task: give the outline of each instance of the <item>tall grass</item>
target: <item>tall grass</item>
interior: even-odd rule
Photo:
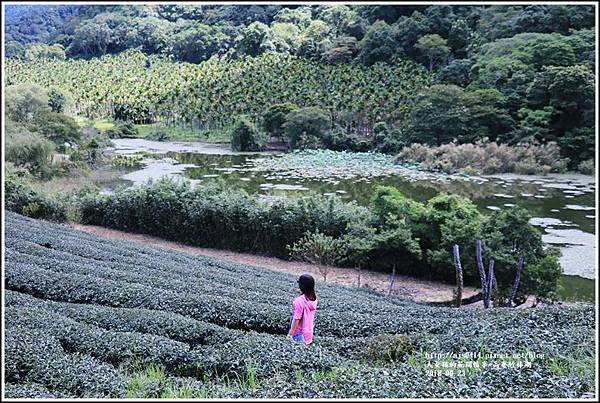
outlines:
[[[561,158],[558,145],[552,142],[540,145],[536,144],[522,144],[514,146],[492,142],[481,141],[471,144],[459,144],[451,143],[438,146],[429,146],[416,143],[404,148],[396,157],[396,163],[420,163],[421,168],[426,170],[441,171],[447,173],[482,174],[508,173],[529,174],[543,174],[561,172],[565,172],[569,161],[567,158]]]

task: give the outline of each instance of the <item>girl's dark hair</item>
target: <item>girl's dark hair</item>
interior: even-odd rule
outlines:
[[[315,280],[310,274],[304,274],[300,276],[298,281],[299,287],[301,291],[306,297],[308,299],[314,302],[317,298],[315,290]]]

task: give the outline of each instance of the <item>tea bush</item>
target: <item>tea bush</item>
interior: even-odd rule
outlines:
[[[50,391],[58,390],[59,396],[63,393],[80,397],[123,397],[124,389],[121,377],[113,367],[88,355],[74,354],[69,354],[65,352],[57,339],[45,332],[43,328],[31,328],[12,325],[8,327],[5,342],[6,359],[5,364],[6,378],[7,382],[24,383],[33,383],[42,385]],[[28,393],[40,394],[40,388],[36,388]],[[45,321],[44,325],[51,324]]]
[[[189,360],[189,347],[183,343],[159,336],[132,332],[124,332],[108,331],[93,325],[82,324],[52,312],[39,308],[33,311],[28,308],[13,307],[8,310],[6,326],[36,329],[44,329],[57,339],[63,349],[72,353],[84,353],[115,365],[119,364],[123,359],[134,356],[149,362],[158,362],[171,365]]]
[[[414,353],[414,340],[406,335],[395,335],[381,334],[370,339],[362,352],[365,359],[379,361],[405,361],[408,356]]]
[[[38,399],[57,398],[72,398],[76,396],[70,396],[70,395],[54,391],[50,391],[44,386],[37,383],[17,384],[8,383],[4,385],[4,396],[7,398]]]
[[[293,276],[220,260],[107,239],[7,212],[5,268],[6,379],[9,396],[124,397],[129,395],[135,374],[126,369],[137,363],[151,364],[165,375],[152,391],[152,396],[180,394],[189,397],[435,397],[579,397],[594,386],[592,376],[553,372],[544,360],[534,361],[532,368],[481,369],[475,374],[462,377],[432,376],[425,371],[425,352],[468,352],[483,349],[494,354],[533,351],[549,358],[573,355],[582,348],[594,348],[594,305],[586,304],[523,310],[500,308],[491,310],[440,308],[397,299],[372,292],[318,282],[317,288],[320,298],[313,345],[290,344],[285,338],[297,285]],[[400,360],[365,361],[364,347],[371,346],[374,355],[386,356],[388,348]]]
[[[121,332],[131,332],[153,334],[188,344],[191,348],[198,345],[223,343],[238,337],[242,337],[240,333],[232,330],[224,329],[216,325],[195,320],[185,316],[161,311],[135,308],[116,308],[100,305],[85,305],[36,299],[25,294],[8,292],[6,296],[6,306],[25,306],[50,310],[81,323],[98,326],[103,329]]]

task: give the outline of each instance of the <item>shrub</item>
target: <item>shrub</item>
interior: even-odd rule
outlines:
[[[42,308],[32,310],[27,307],[10,307],[7,311],[6,323],[13,327],[27,328],[33,330],[43,329],[51,333],[67,351],[87,354],[115,365],[125,360],[135,358],[145,362],[160,362],[166,365],[172,365],[190,360],[189,347],[185,344],[160,336],[131,332],[107,331],[94,325],[82,324],[71,319]]]
[[[33,130],[37,131],[53,142],[60,149],[64,151],[65,147],[64,143],[77,144],[81,141],[81,129],[74,119],[61,113],[52,112],[48,111],[37,114],[33,122]]]
[[[387,253],[383,255],[382,259],[400,263],[400,271],[409,274],[415,274],[444,280],[449,279],[452,274],[447,268],[452,266],[451,251],[454,244],[458,243],[461,247],[470,247],[478,237],[481,216],[474,204],[465,198],[455,195],[440,194],[429,200],[425,204],[408,199],[393,187],[378,187],[371,201],[371,207],[377,218],[377,225],[388,230],[383,233],[395,243],[389,244]],[[474,281],[476,272],[470,262],[465,261],[464,268],[466,281]],[[400,258],[390,259],[390,254],[400,249],[407,252]],[[397,240],[404,240],[402,249]]]
[[[48,170],[51,162],[51,158],[54,152],[55,148],[54,144],[39,134],[31,132],[24,127],[16,125],[10,121],[6,121],[5,160],[26,168],[32,173],[40,175]]]
[[[374,222],[369,224],[365,223],[353,223],[346,234],[342,238],[341,254],[343,263],[351,265],[372,268],[378,270],[389,270],[396,269],[400,273],[422,275],[421,267],[419,261],[423,255],[418,242],[414,239],[411,229],[402,221],[390,215],[384,223]]]
[[[59,113],[63,113],[65,108],[65,104],[67,103],[67,97],[62,91],[57,88],[51,88],[48,92],[48,106],[50,107],[52,112]]]
[[[30,382],[42,385],[50,391],[57,390],[59,396],[63,394],[79,397],[124,397],[124,388],[122,380],[113,367],[86,355],[72,354],[66,354],[57,339],[49,334],[42,328],[33,329],[19,326],[11,325],[11,331],[7,331],[5,348],[7,359],[5,366],[6,370],[6,379],[10,382]]]
[[[514,209],[493,213],[489,216],[481,215],[474,204],[467,199],[454,195],[439,194],[424,204],[407,199],[393,187],[378,187],[371,203],[371,207],[379,221],[379,225],[386,226],[386,217],[402,217],[410,230],[410,233],[392,238],[408,240],[412,237],[418,239],[423,254],[421,262],[414,262],[409,258],[419,256],[414,252],[399,259],[384,259],[390,261],[409,262],[408,267],[416,271],[408,274],[418,274],[444,280],[452,280],[452,260],[451,251],[454,244],[460,245],[464,279],[466,283],[479,284],[479,276],[475,258],[475,239],[483,239],[487,249],[487,255],[494,258],[498,290],[496,296],[499,301],[507,298],[515,276],[519,254],[523,254],[530,269],[526,276],[527,280],[523,277],[518,296],[531,295],[550,296],[556,289],[561,270],[553,251],[544,251],[541,235],[529,222],[529,216],[524,210]],[[362,235],[362,239],[369,239],[369,235]],[[397,245],[393,250],[399,250]]]
[[[48,96],[45,90],[40,86],[33,84],[23,84],[19,85],[10,85],[5,88],[5,103],[7,120],[24,123],[29,122],[39,113],[49,110],[48,101]]]
[[[25,329],[21,328],[13,328],[11,325],[11,330],[7,332],[5,345],[6,353],[9,358],[5,363],[6,377],[7,381],[17,382],[26,377],[32,369],[43,362],[64,354],[62,347],[57,339],[46,334],[36,334]]]
[[[26,176],[21,176],[18,171],[6,172],[5,183],[5,209],[12,211],[34,218],[41,218],[56,221],[64,221],[67,215],[65,202],[52,195],[37,190],[33,187],[30,179]]]
[[[334,198],[312,196],[302,199],[284,199],[269,203],[259,201],[243,191],[219,188],[219,186],[200,186],[193,189],[188,182],[177,183],[167,178],[147,186],[118,191],[113,195],[84,194],[77,202],[84,223],[149,234],[194,245],[266,254],[286,258],[290,256],[304,260],[308,258],[318,264],[355,265],[386,270],[396,267],[399,273],[410,274],[431,279],[452,280],[454,276],[451,251],[454,244],[459,244],[461,251],[473,251],[476,239],[488,239],[492,231],[480,231],[483,217],[472,202],[460,196],[441,194],[424,203],[408,200],[394,188],[378,188],[370,207],[366,208]],[[473,253],[463,257],[464,284],[478,284],[479,277]],[[538,248],[531,250],[532,256],[528,261],[533,263],[545,256]],[[503,278],[504,284],[512,283],[512,278]],[[532,287],[527,293],[536,293]],[[533,235],[541,242],[540,235]]]
[[[342,151],[365,152],[369,150],[370,144],[368,140],[360,137],[355,133],[348,133],[338,128],[337,129],[325,134],[323,138],[323,144],[328,149],[338,151]]]
[[[81,201],[82,215],[85,223],[108,226],[114,228],[141,232],[198,245],[269,254],[287,258],[287,247],[300,239],[306,232],[318,229],[326,235],[340,236],[348,222],[359,216],[366,214],[366,210],[353,203],[343,203],[340,199],[317,196],[306,199],[279,200],[271,204],[259,201],[241,190],[223,189],[213,186],[204,186],[192,189],[190,184],[185,182],[180,184],[168,179],[163,179],[145,187],[118,191],[112,196],[85,197]]]
[[[114,109],[113,118],[118,121],[128,121],[139,124],[146,124],[152,122],[152,118],[148,104],[143,103],[129,104],[122,103],[118,103],[114,105]]]
[[[65,398],[74,398],[77,396],[66,394],[56,391],[50,391],[44,386],[38,383],[16,384],[6,383],[4,393],[6,398],[12,398],[30,399]]]
[[[429,278],[435,278],[449,281],[453,275],[452,271],[447,269],[452,267],[452,258],[451,253],[453,245],[458,244],[462,250],[470,250],[480,234],[481,216],[476,207],[469,199],[455,195],[449,195],[442,193],[427,201],[421,213],[420,219],[416,218],[412,226],[416,238],[418,238],[429,274]],[[463,266],[463,274],[466,283],[472,283],[477,281],[477,271],[473,260],[464,259]]]
[[[594,175],[595,173],[595,162],[592,158],[588,160],[583,161],[577,166],[578,171],[582,173],[583,174],[590,175]]]
[[[295,110],[291,112],[286,116],[286,120],[284,124],[284,128],[287,139],[289,140],[291,149],[321,148],[323,144],[323,140],[326,132],[330,125],[329,119],[322,110],[316,107],[308,107]]]
[[[43,309],[50,310],[80,323],[97,326],[103,329],[121,332],[132,332],[157,335],[187,344],[193,347],[200,345],[224,343],[237,337],[242,337],[243,333],[227,329],[205,322],[201,322],[185,316],[167,312],[137,308],[116,308],[99,305],[64,303],[38,299],[25,294],[8,292],[6,296],[6,306],[26,307],[31,310],[36,309]]]
[[[495,261],[494,270],[498,287],[497,294],[499,301],[507,300],[516,273],[519,257],[523,256],[525,260],[525,266],[521,279],[521,283],[517,295],[517,299],[524,300],[527,295],[533,294],[543,297],[551,297],[556,289],[562,270],[558,261],[557,250],[551,248],[545,250],[539,231],[529,221],[531,217],[525,210],[518,208],[513,208],[508,210],[496,211],[484,219],[482,225],[482,233],[484,237],[488,256],[493,257]]]
[[[139,132],[135,124],[131,121],[117,121],[115,127],[106,130],[106,134],[109,138],[113,139],[124,138],[134,138],[138,136]]]
[[[72,354],[64,358],[49,361],[45,361],[32,370],[28,378],[44,384],[50,389],[64,390],[68,393],[81,398],[94,397],[120,398],[124,397],[124,388],[122,379],[113,367],[87,355],[77,354]]]
[[[284,103],[280,104],[275,104],[269,107],[263,114],[263,130],[267,133],[277,137],[283,137],[284,133],[284,124],[286,120],[286,116],[291,112],[299,108],[298,106],[292,103]]]
[[[245,116],[239,116],[231,130],[231,146],[233,151],[259,151],[264,149],[266,139],[264,135],[258,131],[255,125]]]
[[[161,384],[137,382],[153,395],[164,394],[168,385],[186,385],[185,395],[223,397],[352,397],[479,396],[526,397],[531,396],[576,397],[593,388],[593,370],[586,375],[570,373],[555,375],[544,361],[534,361],[532,368],[481,368],[475,376],[449,379],[425,373],[426,352],[474,352],[483,347],[489,353],[514,353],[515,347],[552,357],[558,352],[571,357],[580,346],[591,349],[594,343],[594,306],[590,303],[540,309],[487,310],[434,307],[360,290],[324,283],[317,284],[321,307],[315,325],[315,341],[309,348],[284,340],[290,313],[290,297],[297,289],[294,276],[205,257],[104,238],[6,212],[5,317],[5,377],[15,393],[50,393],[58,397],[123,397],[140,371],[129,374],[128,369],[141,359],[142,368],[153,362],[156,370],[143,372]],[[374,350],[368,357],[376,360],[360,360],[368,346]],[[116,370],[109,362],[122,364]]]
[[[378,152],[387,153],[397,153],[404,147],[406,142],[400,130],[394,129],[390,130],[385,122],[378,122],[373,127],[373,136],[371,144],[372,149]]]
[[[572,164],[569,168],[575,168],[580,163],[590,159],[593,159],[595,155],[596,133],[593,126],[592,122],[590,127],[579,127],[567,132],[557,140],[561,150],[561,152],[566,158],[567,156]],[[589,115],[593,115],[591,111]]]
[[[302,238],[288,248],[291,258],[296,260],[303,261],[317,265],[326,282],[328,271],[327,266],[333,266],[341,260],[340,241],[330,236],[322,234],[318,230],[313,233],[308,233]]]
[[[343,364],[343,358],[315,344],[309,351],[301,344],[293,344],[282,338],[275,338],[250,332],[243,338],[236,339],[221,345],[215,345],[198,351],[199,359],[195,366],[200,366],[202,372],[218,374],[236,373],[241,376],[246,370],[247,365],[251,363],[256,366],[257,375],[262,378],[273,375],[278,372],[284,371],[303,370],[307,371],[322,370],[330,370],[333,366]]]

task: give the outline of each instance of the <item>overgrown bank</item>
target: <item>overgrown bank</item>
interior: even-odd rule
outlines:
[[[7,196],[7,208],[36,217],[69,218],[85,223],[152,235],[193,245],[299,259],[316,264],[381,269],[433,280],[454,281],[454,268],[451,251],[454,245],[460,245],[465,284],[478,284],[480,277],[475,260],[475,242],[480,238],[486,245],[485,255],[495,260],[496,290],[493,298],[501,305],[510,295],[519,257],[523,257],[527,263],[516,299],[522,302],[527,295],[552,296],[561,273],[556,251],[544,250],[540,233],[528,223],[529,217],[525,211],[514,209],[482,215],[471,201],[458,196],[441,194],[424,203],[407,199],[395,188],[378,187],[368,207],[359,206],[354,202],[346,203],[335,197],[313,196],[301,199],[284,199],[271,202],[260,201],[243,191],[228,189],[221,184],[193,188],[188,182],[178,183],[166,179],[138,188],[120,189],[113,195],[101,195],[91,189],[71,193],[61,202],[43,204],[26,185],[13,178]]]

